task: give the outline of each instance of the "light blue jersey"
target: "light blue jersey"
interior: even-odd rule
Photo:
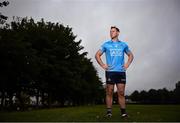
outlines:
[[[119,41],[114,41],[110,40],[108,41],[107,41],[102,45],[100,49],[102,53],[105,53],[106,57],[106,62],[108,66],[108,70],[106,71],[114,71],[121,72],[125,72],[125,69],[123,68],[124,62],[124,53],[128,54],[126,53],[130,52],[130,50],[128,46],[125,42]]]

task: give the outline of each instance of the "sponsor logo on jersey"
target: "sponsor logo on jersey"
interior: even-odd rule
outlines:
[[[121,49],[110,49],[110,55],[113,56],[122,56],[122,52]]]

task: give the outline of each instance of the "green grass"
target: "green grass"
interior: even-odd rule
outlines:
[[[113,114],[112,118],[104,118],[105,110],[105,105],[97,105],[95,106],[87,106],[73,107],[63,108],[45,109],[29,111],[21,112],[0,112],[0,121],[17,121],[15,122],[22,121],[27,121],[31,122],[36,121],[73,121],[71,122],[80,121],[106,121],[104,122],[113,121],[125,121],[123,122],[130,121],[155,121],[153,122],[160,121],[170,121],[180,121],[180,105],[127,105],[127,111],[130,116],[128,119],[123,119],[120,117],[120,113],[119,106],[114,104],[113,109]]]

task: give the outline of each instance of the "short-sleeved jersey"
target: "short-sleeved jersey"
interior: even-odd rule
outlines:
[[[125,42],[121,41],[114,41],[110,40],[108,41],[107,41],[102,45],[100,49],[102,53],[105,53],[106,57],[106,62],[108,66],[107,72],[108,71],[114,71],[121,72],[125,72],[125,70],[123,66],[124,64],[124,53],[128,54],[126,53],[130,52],[130,50],[128,46]]]

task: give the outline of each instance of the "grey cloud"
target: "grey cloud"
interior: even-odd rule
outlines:
[[[128,38],[127,44],[128,43],[135,56],[135,59],[127,72],[127,94],[137,89],[142,90],[147,90],[151,88],[161,88],[165,87],[169,89],[173,89],[177,81],[180,80],[180,63],[179,50],[180,42],[179,44],[180,36],[179,34],[180,30],[180,22],[179,24],[180,16],[179,12],[180,10],[180,2],[177,0],[107,0],[43,0],[30,0],[26,1],[22,0],[10,0],[10,4],[8,8],[3,8],[2,12],[10,16],[31,16],[36,19],[45,18],[45,20],[56,22],[61,22],[66,25],[70,25],[73,29],[74,33],[78,35],[78,39],[82,39],[82,44],[85,48],[84,50],[89,52],[88,57],[91,58],[98,71],[100,77],[105,81],[104,72],[96,63],[94,57],[95,52],[98,50],[103,41],[109,39],[109,29],[112,24],[120,27],[121,31],[120,39],[124,40],[124,39]],[[103,59],[105,61],[104,56]]]

